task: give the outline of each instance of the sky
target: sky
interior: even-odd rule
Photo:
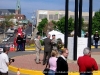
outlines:
[[[32,19],[31,18],[33,11],[35,11],[40,9],[44,9],[47,10],[45,9],[50,10],[65,10],[65,0],[20,0],[21,8],[21,10],[22,14],[26,15],[28,19]],[[0,9],[16,9],[16,6],[17,0],[0,0]],[[93,0],[93,11],[98,11],[100,8],[100,0]],[[88,12],[89,10],[89,0],[83,0],[83,10],[84,12]],[[70,11],[74,11],[75,7],[75,0],[69,0],[69,9]]]

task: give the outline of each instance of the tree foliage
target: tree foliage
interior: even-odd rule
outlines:
[[[47,18],[45,18],[41,20],[41,23],[40,21],[38,27],[37,27],[39,32],[40,32],[41,35],[42,33],[42,32],[45,26],[48,22]]]
[[[13,19],[14,15],[6,15],[8,16],[4,16],[4,18],[5,20],[0,23],[0,27],[2,28],[9,27],[13,26],[13,22],[10,20]]]
[[[61,31],[63,33],[65,33],[65,17],[62,18],[58,20],[60,21],[55,22],[54,20],[53,22],[55,25],[55,29]],[[74,20],[71,16],[68,20],[68,34],[70,34],[74,29]],[[84,19],[82,17],[82,27],[84,24]],[[78,22],[79,24],[79,21]]]
[[[96,31],[100,32],[100,10],[96,12],[95,13],[95,14],[92,19],[92,32],[94,35],[95,31]]]
[[[56,26],[55,25],[55,29],[56,29],[62,32],[63,33],[65,33],[65,17],[62,18],[58,20],[60,21],[54,22]],[[73,32],[74,26],[74,20],[71,18],[69,18],[68,23],[68,32],[69,34],[72,30]]]

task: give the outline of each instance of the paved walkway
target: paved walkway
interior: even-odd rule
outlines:
[[[18,68],[27,69],[33,70],[44,71],[42,70],[46,67],[43,65],[42,64],[43,55],[42,52],[40,56],[41,64],[36,64],[34,60],[35,58],[35,54],[33,54],[35,53],[21,56],[14,57],[15,61],[15,62],[10,65]],[[69,71],[75,71],[75,72],[79,70],[77,69],[79,69],[77,64],[76,61],[68,60]],[[92,55],[93,59],[94,57],[97,62],[100,70],[100,52],[93,52]],[[89,63],[90,63],[90,62],[89,61]]]

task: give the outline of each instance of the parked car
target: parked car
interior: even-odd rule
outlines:
[[[32,35],[33,34],[28,34],[27,37],[29,39],[31,39]]]
[[[3,42],[7,42],[10,38],[11,37],[7,37],[3,39]]]
[[[8,33],[7,35],[11,37],[15,36],[14,35],[13,33]]]

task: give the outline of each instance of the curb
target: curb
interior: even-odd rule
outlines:
[[[25,50],[30,51],[31,50],[35,50],[35,48],[31,47],[30,48],[26,48]],[[91,46],[92,49],[96,48],[94,47],[96,46]],[[97,47],[100,48],[100,46]],[[44,50],[44,48],[41,49]]]
[[[44,75],[42,71],[32,70],[19,68],[21,74],[36,75]],[[17,73],[17,69],[19,69],[17,67],[9,66],[9,70]],[[79,72],[69,72],[68,75],[79,75]],[[95,71],[94,70],[93,75],[100,75],[100,71]]]
[[[27,69],[19,68],[9,65],[9,70],[13,72],[16,72],[17,73],[18,68],[21,74],[34,75],[44,75],[42,71],[32,70]],[[76,71],[72,72],[68,72],[68,75],[80,75],[79,72],[74,72]],[[94,70],[93,75],[100,75],[100,71],[95,71]],[[18,56],[17,56],[15,57],[20,57]],[[14,56],[13,58],[15,58]]]

